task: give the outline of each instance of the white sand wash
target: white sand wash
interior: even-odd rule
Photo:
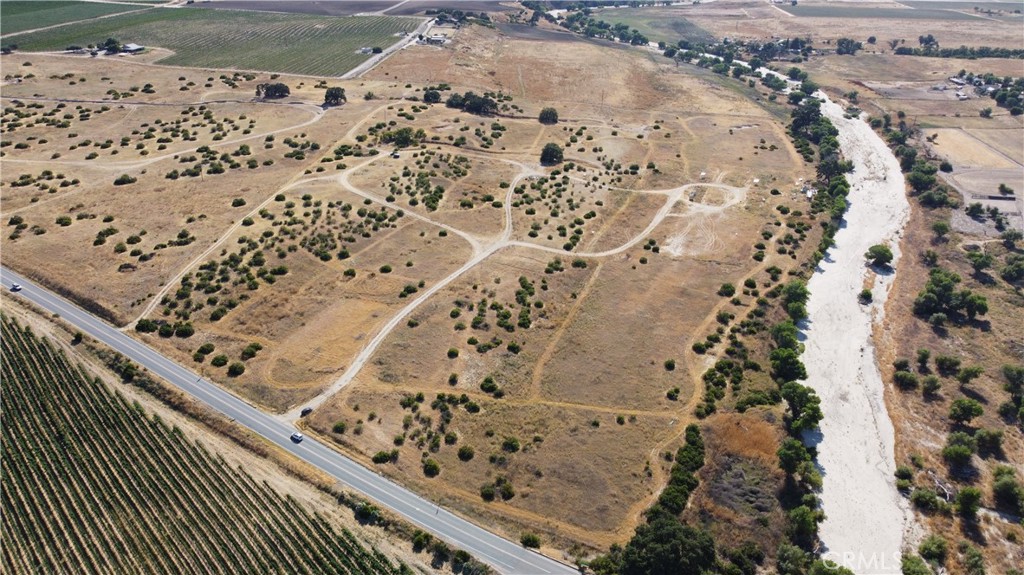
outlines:
[[[844,224],[835,237],[835,243],[809,281],[808,320],[804,330],[805,348],[802,358],[808,373],[807,383],[821,396],[823,417],[819,431],[804,438],[811,444],[817,444],[818,462],[823,474],[822,505],[826,518],[819,529],[825,556],[861,575],[900,574],[900,554],[916,524],[911,509],[895,487],[894,429],[884,402],[884,388],[872,343],[872,323],[882,320],[884,304],[894,276],[879,274],[872,288],[874,303],[866,307],[857,302],[867,271],[864,254],[871,245],[887,242],[894,251],[894,266],[899,257],[898,241],[910,213],[899,163],[881,138],[861,119],[844,119],[842,107],[826,99],[821,110],[839,130],[838,140],[844,157],[853,162],[854,172],[847,175],[851,188]]]

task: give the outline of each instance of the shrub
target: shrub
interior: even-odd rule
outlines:
[[[955,357],[944,355],[938,355],[935,360],[936,366],[940,374],[948,377],[954,375],[960,369],[961,360]]]
[[[924,371],[927,369],[927,365],[930,358],[931,354],[930,350],[923,348],[917,350],[916,354],[916,358],[919,370]]]
[[[543,124],[556,124],[558,121],[558,113],[556,109],[550,107],[542,109],[539,115],[539,122]]]
[[[674,371],[676,366],[676,363],[674,359],[669,359],[664,362],[664,366],[667,371]]]
[[[227,374],[231,377],[236,377],[242,375],[245,371],[245,365],[240,362],[234,362],[229,366]]]
[[[241,353],[241,359],[246,360],[250,359],[256,356],[259,351],[262,350],[262,346],[258,343],[253,342],[246,346]]]
[[[211,364],[216,367],[221,367],[228,364],[228,357],[225,355],[219,355],[212,358]]]
[[[472,447],[467,445],[462,445],[459,449],[457,454],[459,459],[464,462],[472,460],[475,455],[475,451]]]
[[[901,559],[901,571],[902,575],[932,575],[932,571],[920,557],[904,554]]]
[[[504,451],[512,453],[520,451],[520,443],[518,439],[514,437],[508,436],[503,440],[502,447]]]
[[[529,548],[540,549],[540,538],[536,534],[530,533],[524,533],[521,537],[520,541],[523,546]]]
[[[952,402],[949,413],[949,417],[953,422],[964,424],[983,414],[983,409],[980,403],[972,399],[958,399]]]
[[[232,200],[231,205],[233,207],[238,207],[245,206],[246,204],[246,200],[242,198],[236,198]]]
[[[981,552],[975,547],[963,540],[958,546],[960,551],[963,555],[963,564],[966,570],[966,575],[985,575],[986,571],[984,565],[984,558]]]
[[[487,484],[481,488],[480,493],[482,499],[489,502],[494,500],[496,495],[496,491],[495,487],[491,484]]]
[[[982,495],[980,489],[973,487],[964,487],[957,495],[956,500],[957,510],[960,515],[967,519],[974,519],[979,508]]]
[[[459,350],[456,348],[450,348],[447,352],[447,357],[450,359],[454,359],[458,357],[459,355]]]
[[[887,266],[893,261],[893,255],[891,250],[887,245],[881,244],[877,244],[870,247],[865,256],[866,259],[870,260],[872,266]]]
[[[918,383],[917,377],[913,373],[906,371],[897,371],[894,375],[894,383],[902,389],[913,389],[917,387]]]
[[[436,477],[440,472],[440,466],[438,462],[431,458],[429,458],[423,462],[423,472],[425,476],[430,477]]]
[[[730,283],[726,283],[721,285],[717,293],[721,296],[726,297],[731,297],[735,294],[736,290],[735,286]]]
[[[993,495],[997,508],[1016,515],[1024,514],[1024,489],[1015,477],[1015,471],[1012,467],[1006,466],[998,466],[994,471]]]
[[[123,174],[113,181],[113,185],[118,186],[125,185],[135,183],[138,179],[125,174]]]
[[[967,465],[970,461],[971,457],[977,448],[976,440],[971,436],[963,432],[954,432],[948,435],[946,445],[942,451],[943,458],[952,465],[957,466],[962,466]]]
[[[136,323],[135,330],[141,333],[151,333],[155,331],[159,328],[158,324],[155,321],[147,319],[141,319]]]
[[[995,455],[999,455],[1002,451],[1003,431],[999,430],[979,429],[974,436],[978,447],[979,453],[984,456]]]
[[[943,508],[944,504],[933,490],[917,488],[913,491],[910,498],[913,505],[917,508],[925,512],[933,512],[938,511]]]
[[[932,534],[923,540],[918,549],[919,554],[925,559],[929,561],[934,562],[940,565],[944,564],[947,556],[947,542],[940,535]]]
[[[956,374],[956,378],[959,383],[963,385],[967,385],[983,373],[983,369],[979,366],[968,366],[960,369]]]
[[[337,434],[344,434],[347,429],[347,423],[344,421],[338,421],[333,424],[332,431]]]

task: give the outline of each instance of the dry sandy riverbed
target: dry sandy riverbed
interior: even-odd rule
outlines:
[[[913,543],[916,526],[911,509],[895,488],[894,429],[884,401],[884,388],[872,343],[872,324],[881,321],[885,302],[894,276],[879,272],[872,287],[874,303],[866,307],[857,301],[868,271],[863,255],[872,244],[888,243],[899,261],[898,241],[910,213],[900,166],[884,141],[861,119],[844,119],[842,107],[827,100],[821,109],[839,130],[838,139],[844,156],[853,162],[856,170],[848,176],[851,186],[844,226],[836,235],[835,244],[809,282],[808,320],[805,330],[805,350],[802,357],[808,371],[808,382],[821,397],[823,416],[819,434],[805,438],[809,444],[817,444],[819,465],[823,474],[822,504],[826,517],[819,530],[826,557],[862,575],[900,574],[900,556],[905,544]]]

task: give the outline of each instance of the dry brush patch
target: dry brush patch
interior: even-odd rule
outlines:
[[[481,410],[472,414],[456,400],[447,409],[452,415],[442,432],[435,429],[446,417],[432,406],[437,394],[429,393],[423,403],[415,403],[415,412],[398,405],[406,398],[415,397],[378,384],[353,386],[330,400],[309,423],[326,434],[343,422],[345,431],[330,436],[365,461],[382,452],[387,454],[379,465],[382,472],[393,474],[417,488],[477,516],[491,516],[494,524],[514,532],[512,525],[522,525],[595,546],[604,546],[622,536],[617,530],[634,502],[650,495],[658,488],[648,474],[648,452],[637,449],[615,449],[616,445],[627,446],[665,440],[671,432],[668,415],[624,416],[620,425],[613,413],[581,407],[492,398],[475,393],[473,401]],[[423,465],[428,458],[439,462],[441,472],[434,478],[425,477]],[[396,446],[397,437],[403,437],[401,446]],[[464,450],[471,447],[471,459]]]
[[[231,224],[241,220],[252,206],[262,201],[293,173],[285,166],[262,167],[261,178],[249,178],[239,174],[223,174],[171,181],[162,174],[182,164],[166,159],[136,173],[141,182],[124,186],[113,185],[115,177],[108,173],[102,183],[16,214],[30,225],[21,238],[6,241],[5,256],[10,264],[51,285],[63,285],[79,298],[95,301],[121,322],[129,321],[135,307],[147,301],[165,281],[210,245]],[[53,253],[61,253],[65,266],[43,266]],[[71,225],[58,224],[58,218],[71,218]],[[38,236],[31,228],[39,226],[47,232]],[[233,206],[241,198],[245,205]],[[102,176],[97,174],[92,181],[96,182]]]
[[[778,504],[778,498],[783,487],[784,475],[778,467],[777,446],[783,438],[771,412],[760,408],[747,414],[725,413],[711,417],[704,424],[708,453],[712,454],[700,474],[701,485],[694,493],[691,503],[685,514],[695,521],[701,523],[715,535],[716,544],[724,548],[735,548],[748,541],[758,542],[771,556],[781,541],[785,522],[783,513]]]
[[[444,277],[470,256],[467,244],[454,236],[440,237],[437,227],[401,215],[401,211],[364,203],[361,198],[334,184],[301,185],[271,204],[258,223],[242,228],[226,243],[224,253],[209,259],[171,293],[151,320],[194,323],[199,338],[160,338],[161,347],[169,347],[180,357],[192,358],[201,343],[214,343],[216,350],[195,359],[206,365],[225,352],[232,362],[253,341],[262,346],[243,375],[221,379],[229,386],[271,408],[284,409],[314,395],[337,376],[379,326],[423,289]],[[224,365],[203,368],[219,374]]]

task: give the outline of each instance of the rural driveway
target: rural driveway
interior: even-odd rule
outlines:
[[[577,569],[553,560],[498,536],[444,509],[370,470],[311,438],[296,444],[289,439],[295,428],[258,409],[142,343],[126,335],[86,311],[42,288],[4,267],[0,267],[0,281],[5,286],[20,282],[23,289],[15,294],[60,317],[83,332],[109,346],[186,393],[338,480],[342,484],[364,495],[396,513],[411,523],[464,550],[495,568],[499,573],[532,575],[578,573]]]
[[[346,80],[360,77],[377,65],[396,51],[406,47],[413,42],[417,40],[419,35],[427,34],[433,22],[433,19],[426,19],[416,29],[394,44],[368,59],[340,77],[341,79]]]

